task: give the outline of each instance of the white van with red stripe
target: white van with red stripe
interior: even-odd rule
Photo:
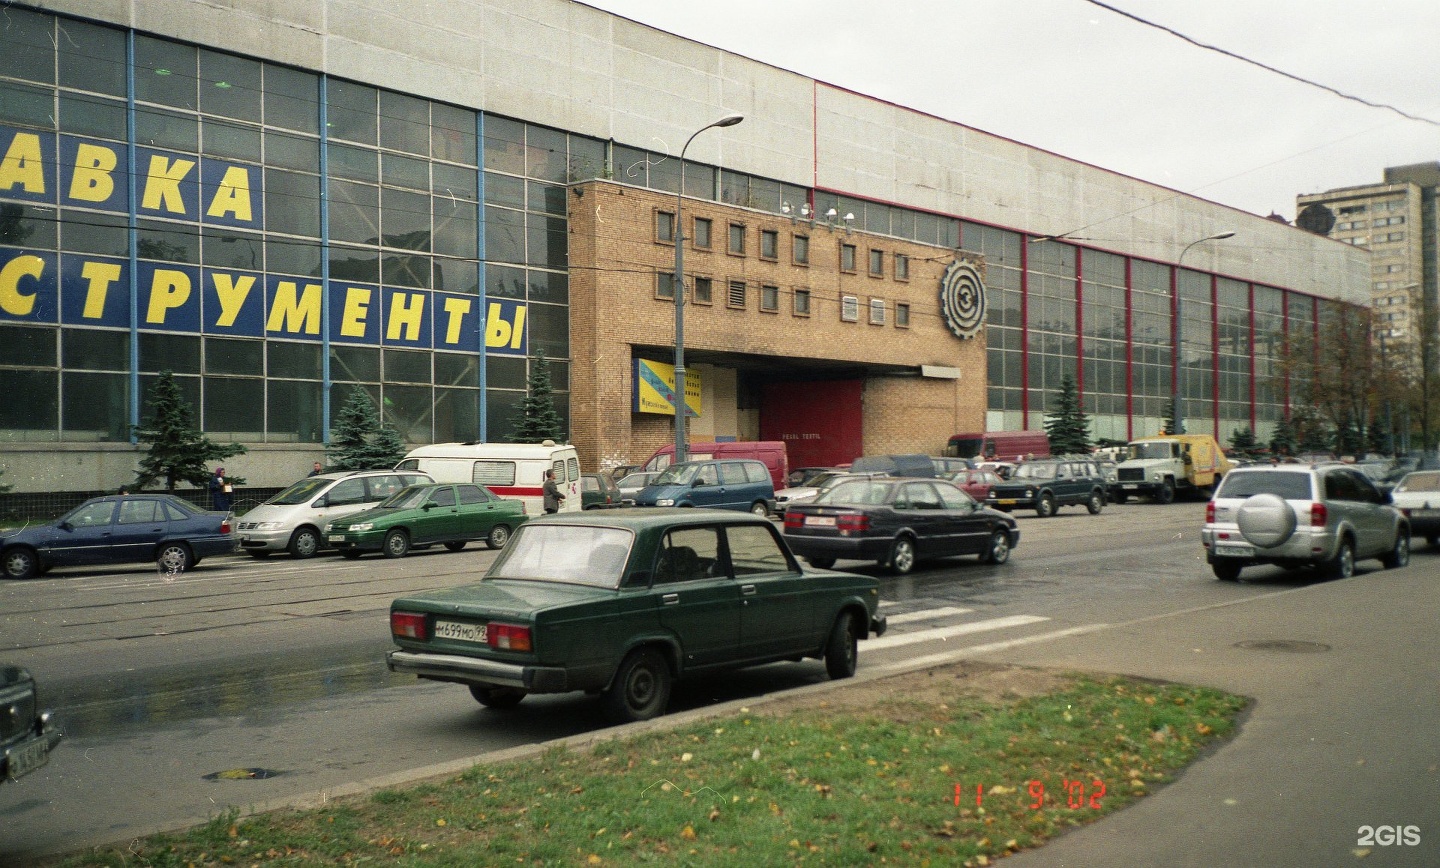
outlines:
[[[566,496],[560,507],[561,512],[581,511],[582,507],[581,478],[577,451],[572,445],[559,445],[547,440],[540,444],[460,442],[422,446],[413,450],[396,466],[396,470],[420,470],[427,473],[438,482],[479,483],[499,497],[519,499],[524,502],[527,514],[534,516],[543,514],[543,494],[544,470],[554,470],[557,487]]]

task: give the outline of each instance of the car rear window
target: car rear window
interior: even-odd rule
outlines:
[[[1243,498],[1262,493],[1271,493],[1287,500],[1312,500],[1310,473],[1303,473],[1261,470],[1247,473],[1235,473],[1225,477],[1216,496],[1220,498]]]

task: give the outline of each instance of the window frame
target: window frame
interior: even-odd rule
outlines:
[[[689,303],[699,305],[709,306],[713,305],[713,278],[707,275],[692,274],[693,287],[689,297]],[[703,297],[700,289],[700,281],[704,281],[706,287]]]
[[[857,247],[853,244],[843,243],[839,245],[839,255],[838,265],[840,273],[851,274],[855,274],[857,264],[856,260],[857,252]]]
[[[868,251],[868,275],[873,278],[885,278],[885,250],[871,247]]]
[[[654,243],[673,245],[676,239],[675,234],[676,225],[674,212],[656,207],[653,211],[653,219],[652,226]],[[668,218],[669,237],[662,231],[662,223]]]
[[[713,221],[707,217],[694,216],[692,220],[692,234],[691,243],[693,248],[699,250],[711,250],[713,243]],[[705,226],[703,244],[701,238],[702,233],[700,227]]]
[[[759,311],[767,313],[778,313],[779,307],[779,286],[772,284],[762,284],[760,288],[759,301]],[[767,305],[767,297],[769,300]]]
[[[842,294],[840,298],[840,318],[842,322],[859,322],[859,300],[857,295]]]
[[[910,328],[910,304],[903,302],[896,302],[895,309],[894,326],[897,328],[902,328],[906,329]]]
[[[748,282],[742,279],[731,278],[727,282],[726,307],[732,309],[748,309]],[[739,294],[737,304],[737,289]]]
[[[796,287],[792,293],[792,316],[809,318],[813,313],[812,294],[811,289]]]
[[[747,227],[745,223],[728,222],[727,237],[727,255],[742,257],[746,255],[746,243]]]
[[[658,300],[674,302],[675,298],[676,283],[674,271],[657,271],[655,275],[655,281],[653,285],[653,297]],[[668,294],[663,290],[667,277],[670,285],[670,291]]]
[[[907,254],[897,252],[892,255],[892,268],[894,279],[899,282],[908,282],[910,278],[910,272],[909,268],[910,256]]]
[[[761,228],[760,233],[760,243],[758,255],[761,260],[774,262],[778,261],[778,252],[779,234],[778,230]]]
[[[887,314],[887,305],[885,299],[881,298],[871,297],[868,301],[868,322],[872,325],[882,326],[886,324]]]
[[[810,236],[802,233],[792,233],[792,264],[807,268],[810,264]]]

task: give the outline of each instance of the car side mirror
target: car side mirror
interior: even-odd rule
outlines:
[[[57,526],[62,530],[69,531],[73,530],[73,525],[68,521],[61,521]]]

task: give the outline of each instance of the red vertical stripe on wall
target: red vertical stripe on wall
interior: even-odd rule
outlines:
[[[1076,317],[1076,373],[1077,393],[1082,409],[1085,389],[1084,368],[1083,307],[1083,250],[1079,247],[1075,247],[1075,289],[1076,301],[1075,305]]]
[[[1173,266],[1169,269],[1170,276],[1172,326],[1171,330],[1172,348],[1172,408],[1177,402],[1181,407],[1183,416],[1183,395],[1180,391],[1180,372],[1183,355],[1179,340],[1182,334],[1182,330],[1178,315],[1181,308],[1178,297],[1178,267]]]
[[[1217,442],[1220,438],[1220,374],[1219,351],[1219,335],[1218,278],[1212,273],[1210,277],[1211,286],[1210,291],[1212,317],[1212,339],[1211,343],[1212,355],[1212,429],[1215,433]]]
[[[1254,283],[1247,284],[1248,291],[1249,324],[1248,331],[1248,350],[1249,368],[1248,387],[1249,409],[1249,426],[1252,432],[1257,431],[1258,416],[1257,411],[1256,367],[1256,333],[1255,294]]]
[[[1020,252],[1020,286],[1021,294],[1020,305],[1021,322],[1020,327],[1021,341],[1021,376],[1022,430],[1029,430],[1029,364],[1028,337],[1028,252],[1029,238],[1022,234]]]
[[[1134,409],[1133,331],[1132,259],[1126,256],[1124,267],[1125,299],[1124,327],[1125,337],[1125,370],[1127,431],[1126,440],[1134,439],[1133,423]]]

